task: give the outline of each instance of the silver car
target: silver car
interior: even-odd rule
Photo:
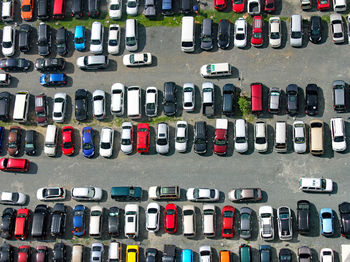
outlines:
[[[194,110],[195,104],[195,91],[194,84],[192,83],[185,83],[183,86],[183,109],[188,112],[192,112]]]
[[[102,90],[95,90],[93,93],[93,99],[92,97],[93,103],[93,115],[95,119],[101,120],[105,118],[106,114],[106,103],[105,92]]]
[[[104,246],[102,243],[93,243],[91,246],[90,262],[102,262],[103,258]]]
[[[306,151],[306,139],[307,135],[306,134],[306,130],[304,122],[300,120],[296,120],[298,121],[294,121],[293,126],[293,141],[294,151],[297,153],[305,153]]]
[[[0,195],[0,204],[17,205],[24,205],[27,200],[27,196],[25,194],[18,192],[1,192]]]
[[[279,236],[280,240],[291,240],[292,238],[293,231],[292,228],[292,221],[291,210],[289,207],[283,206],[281,207],[279,207],[277,212],[278,228]]]
[[[167,123],[166,123],[163,122],[158,124],[158,128],[156,145],[156,149],[157,153],[162,154],[167,154],[169,151],[169,128]]]
[[[242,207],[240,210],[239,230],[239,232],[240,238],[245,239],[250,239],[252,234],[252,230],[251,226],[252,222],[252,209],[248,207]]]
[[[121,147],[121,151],[125,154],[131,154],[133,150],[133,126],[131,122],[124,122],[122,125],[121,139],[120,143]]]
[[[332,38],[333,43],[337,44],[340,43],[344,43],[344,28],[343,24],[342,17],[340,14],[331,14],[330,17],[330,24],[331,28]]]

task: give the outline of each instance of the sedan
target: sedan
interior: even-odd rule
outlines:
[[[167,123],[163,122],[159,123],[157,128],[157,132],[156,149],[157,153],[162,154],[167,154],[169,151],[169,127]]]
[[[11,205],[23,205],[25,204],[27,200],[27,196],[25,194],[18,192],[1,192],[0,197],[0,204]]]
[[[124,114],[124,102],[125,86],[121,83],[114,83],[111,88],[111,105],[110,110],[112,115],[121,116]]]
[[[54,245],[53,252],[53,262],[65,262],[66,260],[66,247],[64,243],[57,243]]]
[[[64,155],[70,155],[74,154],[74,145],[75,147],[74,140],[74,130],[72,126],[66,126],[62,128],[62,151]]]
[[[146,91],[145,108],[145,112],[146,116],[153,117],[157,116],[158,102],[158,91],[156,87],[147,87]]]
[[[299,89],[297,85],[293,84],[289,84],[287,87],[286,91],[287,97],[287,111],[290,115],[294,115],[298,113],[299,104],[298,97],[299,93]]]
[[[125,154],[131,154],[133,151],[133,126],[131,122],[124,122],[122,125],[121,137],[120,146],[121,151]]]
[[[219,200],[219,190],[210,188],[188,188],[186,195],[187,196],[187,200],[192,201],[210,202],[214,202]]]
[[[114,20],[117,20],[121,18],[122,14],[122,2],[119,0],[112,0],[110,1],[109,2],[108,9],[109,13],[109,17]]]
[[[262,192],[260,188],[239,188],[231,190],[228,194],[228,198],[232,201],[236,202],[253,201],[260,201],[262,198]]]
[[[195,91],[194,84],[192,83],[185,83],[183,86],[183,109],[188,112],[192,112],[194,110],[195,104]]]
[[[252,235],[252,217],[253,211],[251,208],[247,207],[242,207],[240,210],[239,230],[239,232],[240,238],[245,239],[250,239]]]
[[[293,141],[294,151],[297,153],[305,153],[306,151],[307,146],[306,139],[307,137],[305,124],[303,121],[299,120],[293,122]]]
[[[305,109],[305,113],[310,116],[313,116],[317,114],[318,112],[318,86],[315,84],[308,84],[306,87],[306,92]]]
[[[199,248],[199,252],[200,262],[211,262],[212,260],[212,254],[211,247],[206,245],[204,246],[200,246]]]
[[[232,238],[234,237],[234,233],[235,215],[235,208],[231,206],[224,206],[222,210],[222,225],[221,229],[222,237],[225,238]]]
[[[2,221],[0,227],[1,233],[1,237],[5,239],[11,239],[13,234],[15,223],[16,215],[17,211],[15,209],[11,208],[5,208],[2,213],[2,217],[1,215]]]
[[[89,158],[93,156],[94,156],[95,151],[94,136],[94,132],[92,128],[90,127],[84,127],[82,131],[82,150],[85,157]]]
[[[90,261],[102,262],[104,250],[104,245],[101,243],[93,243],[91,246],[90,259],[91,257]]]
[[[334,44],[344,43],[344,28],[342,18],[343,17],[339,14],[331,14],[330,17],[330,23],[332,36],[332,40]]]
[[[117,54],[119,53],[120,41],[120,26],[117,24],[112,24],[109,26],[108,41],[108,53],[111,54]]]
[[[92,97],[93,103],[93,115],[96,119],[101,120],[105,118],[106,114],[106,101],[105,92],[102,90],[95,90],[93,93],[93,99]]]
[[[282,248],[281,250],[280,248],[279,257],[279,261],[282,262],[292,262],[292,253],[290,249],[286,248]]]
[[[10,129],[8,137],[8,148],[7,150],[9,155],[12,156],[16,156],[19,154],[19,150],[21,146],[21,128],[18,126],[11,126]]]
[[[319,11],[329,10],[330,8],[330,0],[317,0],[317,6]]]
[[[236,13],[240,13],[244,12],[245,4],[245,0],[233,0],[232,3],[232,11]]]
[[[101,131],[100,142],[100,155],[107,158],[112,156],[113,152],[114,136],[114,131],[113,129],[108,127],[104,127]]]
[[[327,237],[329,236],[333,236],[334,232],[334,217],[333,210],[329,208],[322,208],[320,211],[320,220],[321,234]]]
[[[127,0],[126,5],[126,11],[127,15],[134,16],[136,16],[138,12],[138,8],[139,4],[138,0]]]
[[[175,204],[167,204],[164,211],[164,229],[166,233],[176,233],[177,229],[177,208]]]
[[[2,46],[2,52],[4,56],[13,56],[15,51],[16,33],[15,28],[11,26],[7,26],[3,27]]]
[[[219,48],[224,49],[228,48],[230,44],[230,25],[230,21],[225,19],[221,19],[219,22],[218,31],[217,41],[218,45]]]
[[[310,19],[310,34],[309,39],[311,42],[316,44],[320,42],[322,38],[322,26],[321,17],[319,16],[312,16]]]
[[[101,188],[97,187],[73,187],[72,190],[71,196],[74,200],[81,201],[100,201],[102,198],[102,194],[103,192]]]
[[[41,72],[52,71],[59,71],[64,70],[65,66],[65,62],[64,58],[38,58],[37,60],[36,58],[34,65],[35,65],[35,69]]]
[[[328,248],[323,248],[322,250],[321,248],[320,255],[320,262],[333,262],[334,260],[334,253],[332,249]]]
[[[269,20],[269,42],[271,47],[275,48],[279,48],[281,45],[281,21],[279,17],[271,17]]]
[[[86,229],[86,214],[85,210],[86,210],[85,206],[81,205],[76,205],[74,209],[73,210],[73,228],[72,232],[74,236],[80,237],[85,235]]]
[[[254,46],[258,47],[263,45],[263,20],[262,16],[258,15],[260,16],[255,16],[253,17],[252,28],[251,44]]]
[[[30,261],[30,259],[31,251],[30,253],[31,247],[27,245],[23,245],[18,247],[18,252],[17,261],[20,262],[25,262]]]
[[[187,147],[188,133],[188,126],[186,121],[178,121],[176,125],[175,140],[175,147],[176,151],[181,152],[181,153],[186,152]]]
[[[288,207],[282,206],[284,207],[279,207],[277,211],[278,228],[279,236],[280,240],[291,240],[292,238],[293,231],[292,228],[292,220],[291,209]]]
[[[235,47],[242,48],[244,48],[247,44],[247,23],[245,19],[241,17],[235,21],[234,28],[234,43]]]
[[[6,158],[0,158],[0,169],[1,171],[16,172],[28,172],[29,170],[29,160],[25,159]]]
[[[66,107],[67,101],[67,94],[65,93],[56,93],[54,97],[54,101],[52,117],[54,122],[61,123],[63,123],[65,118]]]
[[[87,120],[88,116],[88,91],[85,89],[79,89],[75,91],[75,117],[77,121],[82,121]]]
[[[340,223],[341,233],[343,237],[349,238],[350,236],[350,203],[348,202],[344,202],[340,204],[339,203],[338,210],[339,208],[340,218]]]
[[[26,59],[22,58],[5,58],[0,60],[0,69],[6,71],[6,72],[15,71],[27,71],[30,67],[30,61]]]
[[[214,6],[216,10],[221,11],[225,9],[226,9],[227,5],[227,0],[215,0],[214,2]]]
[[[333,103],[333,107],[336,112],[346,112],[346,106],[347,102],[346,95],[347,92],[346,91],[347,87],[345,82],[342,80],[335,80],[332,85]]]
[[[123,64],[126,66],[140,66],[151,65],[152,63],[152,57],[151,53],[140,53],[136,54],[128,54],[123,56]]]
[[[39,188],[37,191],[37,199],[43,201],[50,201],[65,200],[66,195],[66,191],[64,188],[60,187],[45,187],[43,188]]]
[[[158,203],[156,203],[152,202],[154,203],[149,203],[146,209],[146,229],[148,232],[152,232],[154,233],[158,231],[159,229],[160,211],[160,207]]]

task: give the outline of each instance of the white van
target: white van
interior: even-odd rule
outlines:
[[[207,64],[202,66],[200,70],[200,73],[202,77],[213,77],[224,76],[228,76],[232,74],[231,69],[231,65],[228,63],[217,63],[215,64]]]
[[[80,244],[74,244],[72,248],[72,260],[70,261],[75,262],[83,262],[83,252],[84,246]]]
[[[101,238],[102,234],[102,226],[103,212],[103,208],[100,206],[92,206],[91,209],[90,217],[89,232],[90,237],[97,238]]]
[[[332,144],[332,149],[337,152],[341,152],[346,150],[347,146],[346,144],[346,140],[345,123],[343,118],[339,117],[334,117],[336,118],[331,118],[330,123],[331,132]]]
[[[213,237],[215,237],[216,217],[215,206],[211,204],[207,204],[203,205],[203,214],[202,219],[203,231],[203,235],[208,238]]]
[[[141,104],[141,90],[139,86],[132,86],[128,88],[127,99],[127,113],[128,117],[132,119],[136,119],[141,118],[142,113]]]
[[[125,207],[125,222],[124,229],[125,237],[130,238],[136,238],[138,237],[139,229],[139,205],[137,204],[127,204]]]
[[[137,20],[133,19],[127,19],[125,25],[125,48],[129,51],[137,51],[138,47],[138,35],[137,24]]]
[[[90,50],[93,54],[102,54],[103,50],[103,44],[104,26],[99,22],[95,22],[97,21],[93,22],[91,29],[91,33]]]
[[[44,153],[48,156],[53,157],[56,155],[56,151],[58,134],[58,128],[54,125],[49,125],[48,124],[45,138],[44,149]]]
[[[195,31],[194,17],[190,16],[184,16],[182,19],[182,25],[181,44],[181,50],[185,52],[194,52],[195,48]]]
[[[245,153],[248,149],[248,133],[246,121],[243,119],[237,119],[235,123],[234,132],[234,147],[237,152],[241,153]]]
[[[183,213],[183,235],[188,238],[191,238],[195,236],[196,232],[196,216],[195,209],[194,205],[186,205],[182,207]]]
[[[108,261],[111,262],[120,262],[122,258],[122,248],[121,243],[116,241],[112,241],[109,246]]]
[[[291,16],[290,27],[290,45],[293,47],[301,47],[302,45],[303,35],[303,31],[302,16],[298,14],[299,15],[293,15]]]
[[[15,0],[3,0],[2,3],[2,20],[5,22],[12,22],[14,19],[14,10]]]
[[[335,13],[336,12],[342,12],[346,11],[347,7],[346,0],[333,0],[333,5]]]
[[[15,102],[13,116],[13,120],[17,122],[26,122],[27,120],[28,111],[29,107],[29,99],[30,95],[28,91],[19,91],[18,93],[17,91],[15,98]]]
[[[287,129],[286,122],[284,121],[277,121],[275,125],[275,147],[276,151],[280,153],[287,152],[287,132],[286,134]]]
[[[299,183],[299,189],[303,191],[310,192],[332,192],[333,190],[333,182],[331,179],[323,178],[300,178]]]

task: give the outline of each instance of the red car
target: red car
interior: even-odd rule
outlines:
[[[232,206],[224,206],[222,210],[222,237],[225,238],[233,238],[234,236],[234,226],[235,212],[235,208]]]
[[[263,20],[262,16],[254,16],[253,18],[252,31],[251,44],[254,46],[258,47],[263,45]]]
[[[328,0],[317,0],[317,2],[318,10],[321,11],[329,10],[330,8],[330,1]]]
[[[227,5],[227,0],[214,0],[214,5],[216,10],[221,11],[225,9],[226,9]]]
[[[145,123],[141,123],[137,125],[137,147],[136,149],[138,153],[148,153],[149,151],[149,145],[150,135],[149,124]]]
[[[167,204],[165,208],[164,215],[164,228],[166,233],[176,233],[177,229],[177,208],[175,204]]]
[[[14,235],[16,239],[23,240],[27,239],[28,233],[29,212],[29,209],[23,208],[17,211],[16,219],[15,224],[15,230]]]
[[[227,151],[227,133],[228,123],[227,119],[217,119],[216,122],[216,128],[214,142],[214,153],[218,155],[225,155]]]
[[[74,152],[74,130],[72,126],[66,126],[62,128],[62,148],[63,154],[68,155],[72,155]]]
[[[237,13],[241,13],[244,12],[245,2],[245,0],[233,0],[232,3],[232,8],[233,12]]]
[[[36,262],[46,262],[47,260],[47,247],[45,246],[37,246],[36,251]]]
[[[26,262],[30,261],[30,246],[26,245],[23,245],[18,248],[18,260],[16,261],[21,262]]]
[[[4,158],[1,158],[0,161],[0,169],[1,171],[16,172],[28,172],[29,168],[29,160],[25,159]]]
[[[265,0],[264,11],[270,13],[275,11],[276,9],[275,4],[275,0]]]

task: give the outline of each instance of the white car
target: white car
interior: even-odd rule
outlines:
[[[332,142],[332,149],[337,152],[341,152],[346,150],[347,147],[346,142],[346,135],[345,128],[344,119],[340,117],[334,117],[336,118],[331,118],[330,123],[331,134]]]
[[[101,188],[97,187],[73,187],[72,190],[71,196],[74,200],[81,201],[99,201],[103,198],[102,197],[103,192]]]
[[[292,220],[292,215],[291,210],[289,207],[283,206],[281,207],[279,207],[277,211],[278,231],[280,240],[291,240],[293,235]]]
[[[110,111],[111,109],[111,114],[115,114],[117,116],[122,116],[124,113],[124,102],[125,86],[121,83],[116,83],[112,85],[111,90],[111,106]]]
[[[108,43],[108,53],[111,54],[117,54],[119,53],[120,41],[120,26],[117,24],[112,24],[109,26]]]
[[[246,121],[243,119],[237,119],[235,123],[234,130],[235,130],[234,135],[234,147],[237,152],[241,153],[245,153],[248,149],[248,133]]]
[[[90,52],[91,52],[96,55],[98,54],[102,54],[103,53],[104,37],[104,25],[99,22],[96,21],[92,23],[91,31],[90,48]]]
[[[305,153],[306,151],[307,145],[306,140],[307,138],[305,124],[303,121],[299,120],[293,122],[293,141],[294,151],[297,153]]]
[[[200,246],[199,250],[200,262],[211,262],[212,260],[212,254],[211,247],[209,246]]]
[[[127,15],[134,16],[136,16],[138,12],[138,4],[139,6],[138,0],[127,0],[126,7],[126,11]]]
[[[333,182],[331,179],[325,178],[317,178],[305,177],[299,179],[299,189],[305,192],[326,192],[324,193],[332,192],[333,190]]]
[[[245,19],[241,17],[235,21],[234,28],[234,46],[238,47],[239,48],[244,48],[247,44],[247,23]]]
[[[163,122],[162,122],[158,124],[157,132],[156,149],[157,153],[162,154],[167,154],[169,151],[169,127],[167,123]]]
[[[92,206],[90,209],[90,214],[89,229],[89,233],[90,237],[99,238],[101,237],[102,230],[103,212],[103,207],[96,205],[97,206]]]
[[[332,249],[328,248],[323,248],[322,250],[321,248],[320,255],[320,262],[333,262],[334,260],[334,253]]]
[[[27,200],[27,196],[25,194],[18,192],[1,192],[0,195],[0,204],[19,205],[23,205],[25,204]]]
[[[116,20],[121,19],[122,15],[122,1],[120,0],[110,0],[109,2],[108,9],[109,13],[109,17],[114,20]]]
[[[108,127],[104,127],[103,129],[102,127],[100,138],[100,155],[107,158],[112,156],[113,152],[114,133],[114,131],[113,129]]]
[[[54,97],[54,101],[52,117],[54,122],[61,123],[63,123],[65,118],[66,107],[67,101],[67,94],[65,93],[56,93]]]
[[[146,116],[153,117],[157,116],[158,102],[158,91],[156,87],[147,87],[146,91],[145,108],[145,112]]]
[[[128,54],[123,56],[123,64],[126,66],[140,66],[151,65],[152,63],[152,57],[151,53],[139,53],[135,54]]]
[[[215,206],[211,204],[204,204],[203,207],[202,222],[203,234],[206,238],[210,238],[215,237],[216,231],[216,215]]]
[[[265,240],[273,240],[274,238],[274,221],[273,210],[271,206],[263,206],[259,208],[259,224],[260,228],[259,232],[260,237]]]
[[[185,83],[183,86],[183,109],[188,112],[190,112],[194,111],[195,105],[195,88],[193,83]]]
[[[181,152],[186,152],[187,147],[188,133],[188,126],[186,121],[177,121],[176,127],[175,140],[175,147],[176,151]]]
[[[101,120],[105,118],[106,114],[106,109],[105,111],[106,106],[106,102],[105,93],[103,90],[95,90],[93,93],[93,99],[92,97],[93,103],[93,115],[95,119]]]
[[[281,45],[281,35],[282,37],[281,30],[281,21],[279,17],[271,17],[269,20],[269,43],[271,47],[275,48],[279,48]]]
[[[337,44],[340,43],[344,43],[344,38],[345,40],[344,33],[344,28],[342,18],[343,17],[339,14],[331,14],[330,17],[330,22],[332,37],[332,41]]]
[[[347,18],[347,22],[348,36],[348,42],[350,45],[350,15],[348,15]]]
[[[188,238],[192,238],[195,237],[196,233],[196,213],[194,205],[184,205],[182,208],[182,219],[183,231],[183,235]]]
[[[125,215],[124,232],[126,237],[129,238],[136,238],[138,237],[139,227],[139,206],[136,204],[127,204],[125,207]]]
[[[4,56],[13,56],[15,52],[16,35],[14,27],[10,26],[6,26],[3,28],[2,45],[2,52]]]
[[[90,261],[98,262],[102,262],[103,259],[104,247],[103,243],[93,243],[91,246],[90,259],[91,257]]]
[[[37,191],[37,199],[43,201],[50,201],[65,200],[66,195],[66,191],[64,188],[60,187],[42,187],[44,188],[39,188]]]
[[[186,194],[187,200],[192,201],[212,202],[218,201],[219,199],[219,190],[211,188],[189,188]]]
[[[121,135],[121,139],[120,143],[121,151],[125,154],[131,154],[133,151],[133,126],[131,122],[123,122],[122,127]]]
[[[149,203],[146,209],[146,230],[149,232],[156,232],[159,230],[160,212],[160,207],[158,203],[156,203],[152,202],[154,203]]]
[[[260,153],[266,152],[268,147],[268,145],[267,138],[268,138],[267,134],[267,130],[266,123],[262,121],[259,121],[255,123],[254,133],[255,135],[255,139],[254,143],[255,149],[256,150]]]

